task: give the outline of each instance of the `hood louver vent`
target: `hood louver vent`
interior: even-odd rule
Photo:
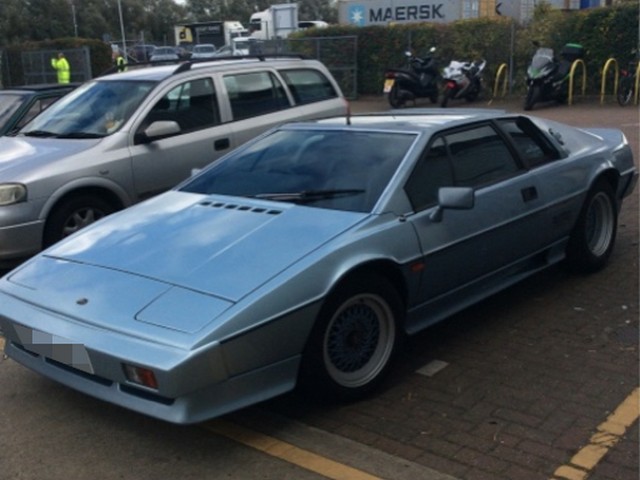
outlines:
[[[233,203],[204,201],[199,203],[200,206],[220,209],[233,210],[243,211],[257,213],[263,213],[269,215],[278,215],[283,212],[280,210],[270,209],[262,207],[258,207]]]

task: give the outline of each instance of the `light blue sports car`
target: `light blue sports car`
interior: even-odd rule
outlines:
[[[381,382],[405,334],[412,334],[540,270],[562,261],[575,271],[596,271],[604,266],[613,249],[621,200],[632,192],[638,179],[631,151],[622,132],[611,129],[579,129],[551,121],[493,110],[405,110],[281,126],[236,150],[171,191],[91,225],[31,259],[0,280],[0,328],[6,339],[6,353],[21,364],[75,389],[144,414],[178,423],[198,422],[272,397],[302,385],[333,399],[355,399],[370,393]]]

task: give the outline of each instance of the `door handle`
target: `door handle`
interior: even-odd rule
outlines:
[[[214,150],[218,151],[228,149],[230,146],[230,142],[228,138],[224,138],[222,139],[216,140],[214,143]]]
[[[532,186],[524,188],[521,191],[522,198],[524,202],[527,202],[532,201],[538,198],[538,194],[536,188]]]

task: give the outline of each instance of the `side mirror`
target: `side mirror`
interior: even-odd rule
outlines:
[[[177,122],[173,121],[155,121],[144,130],[145,136],[151,141],[160,138],[171,136],[180,133],[180,127]]]
[[[475,193],[473,189],[469,187],[441,187],[438,192],[438,205],[430,216],[430,220],[436,223],[442,221],[444,209],[467,210],[473,208],[475,201]]]

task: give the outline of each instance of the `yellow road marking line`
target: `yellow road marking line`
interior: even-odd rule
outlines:
[[[627,430],[640,417],[640,388],[636,388],[597,429],[596,433],[593,434],[588,445],[579,450],[571,459],[568,464],[560,467],[555,471],[553,479],[584,480],[608,452],[613,447],[618,443]]]
[[[220,419],[216,419],[204,424],[205,428],[217,434],[228,438],[274,457],[321,475],[332,480],[384,480],[378,477],[303,449],[269,436]]]

